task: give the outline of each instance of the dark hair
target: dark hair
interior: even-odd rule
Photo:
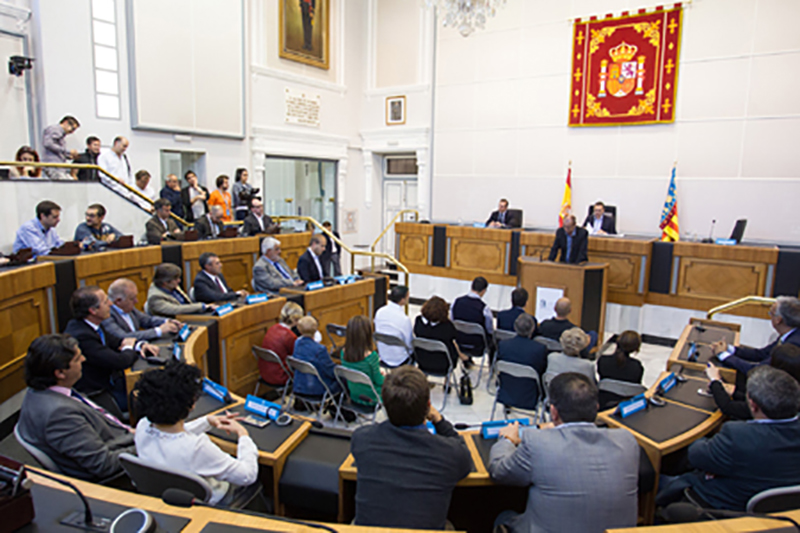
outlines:
[[[98,137],[94,136],[88,136],[85,142],[87,146],[95,142],[100,142],[100,140]]]
[[[767,365],[760,365],[749,371],[747,379],[747,395],[767,417],[773,420],[787,419],[797,415],[800,404],[800,385],[794,378],[784,371]]]
[[[235,182],[239,182],[241,181],[241,177],[243,173],[247,172],[247,168],[237,168],[235,172]]]
[[[151,174],[146,170],[140,170],[135,173],[135,179],[137,180],[141,179],[145,177],[151,177]]]
[[[159,424],[172,425],[188,417],[194,404],[202,393],[202,374],[199,368],[182,362],[172,361],[166,367],[149,370],[142,375],[135,387],[136,394],[135,405],[139,417],[146,417],[152,424]]]
[[[159,198],[154,202],[154,206],[156,210],[159,210],[167,206],[172,206],[172,202],[165,198]]]
[[[165,283],[181,277],[182,275],[182,270],[177,265],[170,263],[162,263],[156,267],[153,279],[153,283],[158,287],[162,287]]]
[[[218,255],[212,252],[205,252],[200,255],[198,260],[201,268],[202,269],[206,268],[205,267],[208,263],[213,257],[218,257]]]
[[[323,227],[328,228],[332,227],[332,225],[330,221],[324,221],[322,224]]]
[[[529,296],[528,291],[524,288],[519,287],[514,289],[511,294],[512,306],[517,307],[524,307],[527,303]]]
[[[33,156],[35,162],[41,162],[38,153],[32,147],[28,146],[21,146],[16,153],[15,161],[21,161],[21,157],[25,154],[29,154]],[[36,167],[31,174],[31,177],[41,177],[41,167]],[[23,172],[23,167],[19,166],[17,169],[21,176]]]
[[[73,116],[67,115],[68,116],[64,116],[61,120],[60,123],[69,122],[73,124],[76,128],[81,126],[78,120]]]
[[[391,289],[388,297],[390,301],[398,304],[407,296],[409,292],[409,287],[401,285],[397,285]]]
[[[626,330],[619,335],[616,342],[617,348],[614,354],[615,360],[618,367],[623,367],[632,353],[639,351],[641,344],[641,337],[637,332],[630,330]]]
[[[37,390],[44,390],[57,384],[57,379],[53,373],[57,370],[64,370],[68,368],[78,349],[78,340],[67,334],[49,334],[38,337],[30,344],[24,362],[24,368],[25,380],[28,386]]]
[[[585,375],[573,372],[568,372],[557,375],[551,382],[549,388],[550,403],[555,406],[561,419],[564,423],[575,422],[594,422],[597,414],[598,404],[598,389]]]
[[[771,353],[771,360],[770,365],[775,368],[785,371],[800,383],[800,346],[788,343],[775,346]]]
[[[373,335],[373,330],[371,322],[366,316],[360,315],[355,315],[348,321],[346,331],[345,345],[342,358],[348,362],[355,363],[365,359],[365,352],[374,350]]]
[[[188,179],[189,174],[190,175],[194,175],[196,177],[197,177],[196,173],[192,170],[187,170],[184,175],[184,179]]]
[[[404,365],[388,374],[382,386],[382,401],[390,422],[395,426],[417,426],[423,424],[429,412],[430,389],[425,375],[418,369],[409,365]]]
[[[605,204],[601,201],[598,201],[593,204],[595,206],[600,206],[604,208],[605,208]]]
[[[423,305],[420,311],[421,315],[430,322],[435,323],[445,322],[449,320],[448,311],[449,313],[449,306],[445,300],[438,296],[431,296]]]
[[[116,144],[124,139],[124,137],[120,136],[118,136],[113,139],[112,145]]]
[[[97,293],[103,290],[98,286],[87,286],[78,288],[71,296],[69,304],[73,317],[77,319],[84,319],[90,315],[89,311],[101,304]]]
[[[505,203],[506,205],[507,206],[509,202],[508,201],[506,198],[501,198],[498,203]]]
[[[326,236],[322,234],[313,234],[310,239],[309,243],[309,247],[310,246],[314,244],[321,244],[325,242]]]
[[[89,205],[87,209],[95,209],[97,212],[98,216],[102,218],[106,215],[106,210],[104,206],[98,203],[93,204]]]
[[[479,292],[486,290],[489,284],[485,278],[481,276],[478,276],[472,281],[471,288],[472,291]]]
[[[216,184],[217,188],[220,188],[222,184],[223,184],[225,180],[229,180],[229,176],[222,174],[224,175],[219,175],[216,179]]]
[[[53,201],[46,200],[39,203],[36,207],[36,211],[37,219],[40,219],[44,216],[50,216],[53,210],[61,211],[61,207]]]

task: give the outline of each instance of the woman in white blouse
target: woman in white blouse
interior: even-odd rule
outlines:
[[[166,367],[145,372],[136,386],[137,394],[136,405],[140,419],[136,427],[135,443],[138,456],[148,461],[196,474],[206,479],[212,487],[212,496],[209,503],[225,505],[234,500],[234,491],[239,487],[250,485],[258,480],[258,449],[246,430],[237,420],[237,414],[233,413],[222,416],[205,416],[189,422],[185,422],[202,391],[202,375],[197,367],[175,362]],[[210,440],[206,433],[212,428],[219,428],[238,435],[238,450],[235,458],[224,452]]]

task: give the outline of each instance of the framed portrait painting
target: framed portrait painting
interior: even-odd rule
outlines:
[[[324,69],[329,69],[330,14],[330,0],[279,0],[280,11],[279,16],[279,36],[280,40],[279,57],[306,64]]]
[[[386,98],[386,125],[401,125],[406,123],[406,96],[394,96]]]

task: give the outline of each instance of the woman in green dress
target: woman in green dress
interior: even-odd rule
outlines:
[[[379,357],[374,347],[373,336],[373,330],[371,322],[366,316],[356,315],[350,319],[347,325],[345,347],[343,351],[342,364],[345,368],[357,370],[362,372],[369,376],[376,391],[380,395],[384,378],[380,371]],[[354,402],[365,405],[372,405],[378,401],[369,385],[348,382],[350,396]]]

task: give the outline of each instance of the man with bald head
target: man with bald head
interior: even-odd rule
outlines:
[[[222,206],[217,205],[210,206],[208,214],[196,220],[195,227],[198,233],[198,240],[213,239],[218,237],[220,233],[224,228],[223,217],[224,211]]]
[[[548,260],[555,261],[560,252],[560,262],[577,264],[588,261],[588,233],[586,229],[577,227],[576,219],[574,215],[569,215],[564,218],[563,226],[556,231],[555,239],[550,252]]]
[[[275,233],[278,228],[274,223],[270,216],[264,214],[264,209],[262,201],[258,198],[253,198],[250,203],[250,213],[244,218],[243,225],[242,236],[252,236],[265,233]]]
[[[163,336],[176,333],[182,325],[179,321],[160,317],[153,317],[140,311],[135,307],[138,303],[138,288],[132,280],[124,278],[119,278],[112,283],[108,290],[108,296],[111,302],[110,316],[100,324],[106,332],[121,338],[134,338],[138,340],[150,340],[157,339]]]
[[[119,136],[114,139],[111,149],[102,153],[97,160],[97,164],[102,168],[115,177],[129,185],[134,186],[132,167],[125,153],[129,145],[129,141],[125,137]],[[100,172],[101,181],[116,188],[127,195],[127,190],[118,185],[104,174]]]
[[[572,328],[581,327],[571,323],[568,317],[571,312],[571,301],[566,296],[558,299],[554,307],[555,317],[542,321],[539,327],[537,334],[554,340],[559,341],[563,332]],[[597,333],[593,331],[587,332],[590,338],[590,342],[586,349],[581,353],[581,357],[588,357],[590,349],[594,347],[597,341]]]

